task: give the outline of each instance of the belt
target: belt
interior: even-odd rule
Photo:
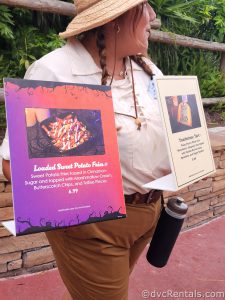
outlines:
[[[158,201],[162,194],[162,191],[160,190],[151,190],[150,192],[146,194],[142,194],[138,193],[139,192],[129,195],[124,195],[125,199],[125,203],[130,204],[144,204],[148,205],[149,204]]]

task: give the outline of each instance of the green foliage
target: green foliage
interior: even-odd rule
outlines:
[[[187,21],[193,23],[198,23],[197,19],[190,14],[190,6],[192,6],[197,4],[201,1],[197,0],[186,1],[184,0],[149,0],[149,2],[154,9],[157,13],[157,14],[162,20],[163,21],[169,19],[173,22],[175,18],[175,23],[178,21]]]
[[[0,38],[1,42],[0,63],[0,86],[2,86],[2,77],[23,77],[26,70],[32,62],[54,49],[61,46],[64,42],[58,38],[58,32],[64,30],[70,18],[60,16],[52,14],[40,13],[18,8],[10,8],[0,5]],[[225,0],[149,0],[149,1],[162,21],[162,30],[209,40],[222,42],[225,35]],[[219,69],[221,54],[174,46],[155,43],[150,45],[149,52],[153,59],[163,71],[166,74],[173,74],[196,75],[199,77],[202,97],[225,96],[224,78]],[[67,0],[67,2],[73,2],[73,0]]]
[[[69,18],[52,14],[40,13],[18,8],[9,8],[1,4],[0,9],[0,42],[1,46],[0,55],[0,88],[3,84],[1,80],[5,77],[23,77],[26,70],[32,62],[56,48],[60,47],[65,42],[58,37],[58,32],[64,30],[69,20]],[[4,104],[0,104],[0,128],[5,127],[6,123],[5,114],[5,108]]]
[[[4,6],[0,6],[0,36],[4,38],[13,39],[13,36],[12,27],[14,24],[12,16],[8,8]]]
[[[15,36],[14,40],[10,42],[10,50],[7,46],[3,53],[0,57],[0,77],[23,77],[26,70],[32,62],[44,55],[50,51],[60,46],[62,42],[54,32],[49,32],[46,36],[40,33],[37,28],[33,27],[20,27],[18,31],[15,32]],[[12,52],[13,54],[13,60],[12,57]]]
[[[206,51],[195,49],[186,48],[179,46],[167,45],[163,45],[154,43],[150,45],[150,55],[165,75],[193,75],[198,76],[200,86],[201,94],[203,98],[214,97],[220,97],[225,96],[225,81],[224,74],[221,73],[220,68],[220,61],[221,55]]]
[[[0,128],[5,128],[6,124],[6,120],[5,109],[4,103],[0,103]]]
[[[26,70],[32,62],[56,48],[60,47],[65,42],[58,37],[58,32],[66,28],[64,23],[68,22],[67,18],[60,17],[56,15],[39,13],[17,8],[10,9],[4,6],[0,6],[0,37],[1,41],[0,66],[0,86],[2,86],[2,77],[23,77]]]
[[[193,37],[212,41],[223,42],[225,34],[225,0],[198,0],[194,1],[178,0],[149,0],[156,11],[162,22],[162,30]],[[202,97],[219,97],[225,95],[225,83],[224,74],[221,73],[220,68],[221,53],[199,50],[190,48],[186,48],[174,45],[168,45],[156,43],[150,44],[149,53],[152,58],[166,75],[194,75],[198,76]]]
[[[224,111],[225,113],[225,103],[222,102],[224,101],[220,101],[218,102],[214,105],[213,106],[211,109],[212,112],[219,112]]]
[[[157,14],[157,17],[161,18],[163,30],[198,38],[201,38],[206,40],[222,42],[225,32],[225,0],[193,0],[189,1],[185,0],[149,0],[149,2],[155,10]]]
[[[221,120],[225,120],[225,103],[222,101],[220,101],[218,102],[212,106],[213,107],[209,110],[212,112],[215,112],[220,114],[220,116]]]
[[[201,38],[212,41],[223,42],[225,33],[225,0],[201,0],[201,6],[196,12],[201,20],[201,25],[196,32]]]

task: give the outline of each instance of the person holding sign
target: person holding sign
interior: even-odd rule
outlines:
[[[154,85],[154,76],[162,76],[161,72],[148,57],[148,42],[151,31],[150,23],[155,20],[156,16],[152,8],[147,1],[139,0],[75,0],[77,15],[68,26],[65,32],[59,33],[61,37],[67,39],[66,45],[48,54],[37,61],[28,69],[25,78],[29,79],[94,84],[111,85],[121,164],[124,194],[127,211],[127,218],[99,223],[77,226],[59,230],[50,231],[46,233],[53,250],[61,276],[67,288],[69,293],[65,294],[64,299],[109,299],[117,300],[128,299],[128,287],[129,275],[132,271],[138,258],[154,233],[161,209],[161,192],[157,190],[150,190],[143,188],[145,183],[161,177],[171,172],[165,141]],[[3,167],[6,177],[9,177],[9,155],[7,139],[7,134],[1,150],[3,158]]]

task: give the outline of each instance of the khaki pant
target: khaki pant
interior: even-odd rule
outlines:
[[[46,235],[52,247],[61,276],[73,300],[128,300],[128,289],[129,275],[133,269],[135,263],[152,236],[158,219],[161,208],[161,203],[159,199],[157,202],[149,205],[139,205],[127,204],[127,218],[72,227],[66,229],[47,232]]]

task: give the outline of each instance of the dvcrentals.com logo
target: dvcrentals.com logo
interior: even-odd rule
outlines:
[[[158,299],[165,298],[169,298],[174,299],[179,298],[196,299],[200,298],[211,299],[225,298],[225,291],[211,291],[203,292],[195,290],[191,291],[183,290],[185,291],[175,291],[171,290],[161,291],[152,290],[154,291],[144,290],[143,289],[142,294],[143,299],[149,299],[154,298]]]

